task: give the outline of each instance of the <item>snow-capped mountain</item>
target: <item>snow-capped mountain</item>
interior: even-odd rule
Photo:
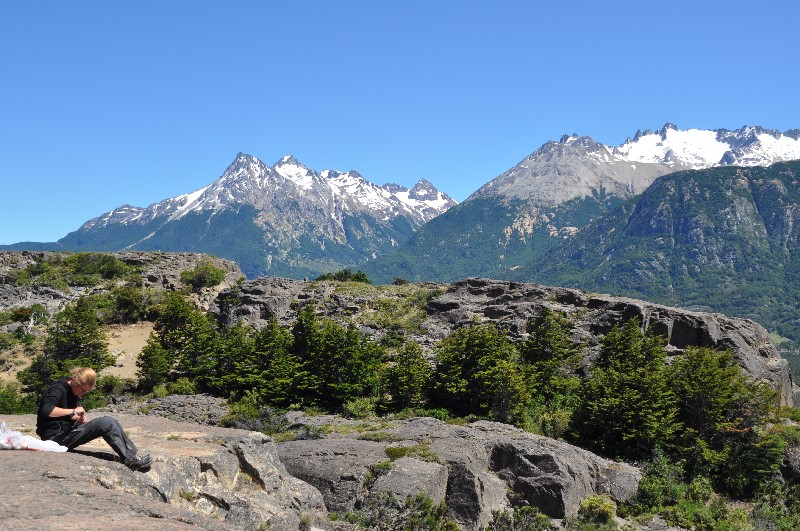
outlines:
[[[565,135],[558,141],[547,142],[515,166],[487,183],[460,204],[421,228],[405,246],[390,254],[382,256],[364,269],[373,279],[386,280],[400,270],[408,279],[449,281],[468,276],[507,277],[514,271],[549,255],[552,249],[566,239],[578,233],[593,219],[616,208],[621,202],[643,193],[659,177],[681,170],[703,169],[720,166],[764,166],[783,161],[800,159],[800,130],[794,129],[783,133],[758,127],[746,127],[736,130],[680,130],[672,124],[667,124],[657,131],[640,132],[617,147],[602,144],[587,136]]]
[[[565,135],[557,142],[549,141],[517,165],[485,185],[469,198],[487,196],[519,198],[545,205],[556,205],[575,198],[588,197],[600,190],[622,198],[642,193],[658,176],[684,169],[701,169],[719,166],[765,166],[776,162],[800,159],[800,130],[794,129],[783,133],[758,127],[744,127],[737,130],[679,130],[674,124],[667,124],[657,131],[638,132],[618,147],[607,146],[586,136]]]
[[[319,173],[309,169],[291,156],[285,156],[271,168],[253,156],[240,153],[220,178],[210,185],[190,193],[170,198],[144,208],[124,205],[86,222],[80,229],[89,229],[117,223],[144,223],[160,217],[167,217],[170,221],[179,219],[191,212],[197,212],[222,210],[236,204],[252,205],[259,209],[268,209],[273,202],[291,200],[317,204],[334,219],[341,218],[342,212],[368,212],[384,222],[400,217],[408,218],[414,229],[458,203],[422,178],[411,190],[392,183],[380,186],[368,181],[355,171],[344,172],[325,170]]]
[[[800,159],[800,129],[795,129],[783,132],[756,127],[744,127],[734,131],[722,129],[716,130],[702,130],[698,129],[680,130],[673,124],[666,124],[657,132],[648,130],[643,133],[638,130],[633,139],[629,139],[619,147],[612,150],[613,155],[632,162],[660,163],[670,165],[678,165],[694,169],[733,165],[742,166],[766,166],[777,162]]]
[[[375,185],[354,171],[313,171],[291,156],[284,157],[272,167],[252,156],[240,153],[219,179],[203,188],[153,204],[145,208],[124,205],[89,221],[51,247],[77,251],[159,250],[204,252],[235,260],[248,276],[270,275],[300,278],[356,266],[405,242],[417,228],[458,203],[422,179],[411,190],[397,184]]]

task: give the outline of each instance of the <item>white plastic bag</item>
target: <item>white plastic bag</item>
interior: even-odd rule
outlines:
[[[33,437],[11,430],[4,421],[0,421],[0,449],[9,450],[31,450],[48,451],[65,452],[69,449],[53,441],[42,441]]]

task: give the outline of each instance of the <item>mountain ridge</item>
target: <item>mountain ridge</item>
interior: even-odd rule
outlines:
[[[143,208],[126,204],[87,221],[77,230],[54,243],[27,242],[0,247],[6,249],[97,251],[151,250],[204,252],[235,260],[250,277],[268,274],[301,278],[357,265],[405,241],[420,225],[458,203],[424,179],[410,189],[395,184],[380,186],[372,183],[354,171],[312,171],[289,154],[270,167],[252,155],[239,153],[219,178],[205,187],[160,201]]]
[[[659,177],[677,171],[730,165],[729,160],[750,166],[765,165],[788,159],[800,159],[800,130],[792,129],[784,133],[759,127],[746,126],[734,131],[689,129],[684,132],[668,122],[658,131],[641,131],[618,147],[607,146],[587,136],[565,135],[558,141],[549,141],[510,169],[485,184],[463,202],[420,229],[402,246],[366,264],[363,270],[380,282],[389,282],[399,271],[410,280],[454,281],[466,274],[508,279],[514,271],[546,255],[566,238],[578,233],[589,221],[602,214],[607,214],[623,202],[642,193]]]

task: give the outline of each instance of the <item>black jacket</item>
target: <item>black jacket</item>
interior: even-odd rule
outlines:
[[[59,417],[48,417],[55,407],[66,408],[72,410],[78,406],[79,398],[73,392],[65,377],[51,384],[47,391],[40,402],[37,414],[37,427],[36,432],[42,440],[50,440],[57,434],[62,431],[72,429],[74,424],[70,415]]]

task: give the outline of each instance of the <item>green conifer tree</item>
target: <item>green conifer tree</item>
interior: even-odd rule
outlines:
[[[68,374],[71,367],[90,367],[99,372],[114,363],[114,357],[109,354],[105,336],[99,323],[93,301],[87,297],[80,297],[75,304],[67,307],[57,315],[48,330],[43,353],[35,358],[31,365],[20,373],[18,378],[27,391],[40,393],[54,380]]]
[[[387,389],[391,397],[391,406],[398,410],[424,406],[427,399],[427,390],[432,371],[432,367],[424,357],[422,349],[417,343],[408,342],[394,356],[395,364],[388,369],[386,373]]]
[[[503,416],[530,399],[525,390],[516,386],[508,387],[508,375],[522,373],[518,352],[505,333],[493,324],[473,324],[453,332],[437,345],[432,391],[434,406],[446,408],[459,415],[475,414],[487,416],[493,413]]]
[[[586,445],[609,455],[632,458],[646,458],[651,456],[655,449],[669,444],[678,428],[676,400],[673,392],[669,385],[665,364],[666,357],[663,339],[652,334],[643,332],[638,317],[628,321],[622,326],[617,325],[602,339],[600,355],[581,391],[582,397],[581,406],[577,413],[577,425],[581,440]]]
[[[771,414],[777,399],[776,392],[763,383],[751,382],[743,373],[730,351],[719,352],[705,347],[690,347],[684,355],[677,357],[668,370],[668,377],[677,400],[682,428],[679,432],[678,455],[687,462],[687,472],[692,476],[704,475],[715,479],[718,488],[740,497],[751,497],[758,486],[775,474],[780,466],[782,447],[780,440],[766,435],[764,428],[771,418]]]

